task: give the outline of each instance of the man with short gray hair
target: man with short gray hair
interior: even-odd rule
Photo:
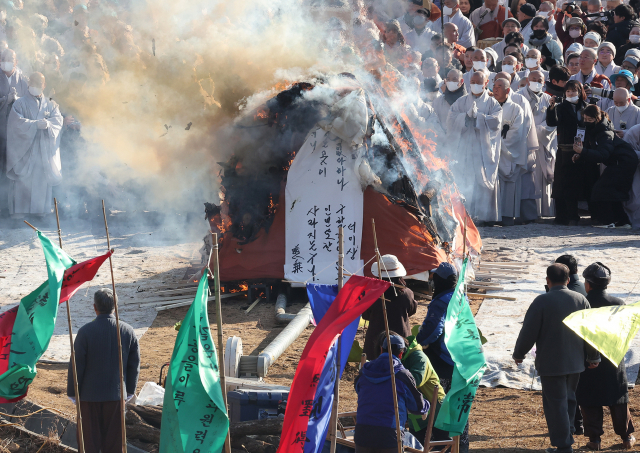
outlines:
[[[116,320],[114,314],[115,303],[112,289],[100,289],[94,295],[94,309],[97,316],[94,320],[79,329],[74,344],[76,356],[76,365],[82,415],[84,444],[86,453],[120,453],[122,449],[120,383]],[[140,371],[140,352],[138,340],[132,327],[120,320],[120,330],[124,378],[127,401],[134,396]],[[67,394],[75,404],[76,398],[71,363],[68,371]]]

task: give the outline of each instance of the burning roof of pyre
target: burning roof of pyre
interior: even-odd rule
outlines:
[[[389,100],[384,81],[362,81],[351,74],[343,74],[288,84],[274,96],[236,121],[226,140],[232,151],[228,160],[220,163],[221,205],[207,204],[206,210],[212,231],[222,233],[221,272],[223,280],[280,279],[297,280],[296,269],[305,271],[301,275],[315,281],[324,263],[317,262],[317,248],[337,255],[337,224],[353,230],[347,245],[354,261],[351,271],[369,272],[369,267],[358,268],[374,255],[369,220],[375,216],[381,252],[395,254],[402,261],[410,275],[418,275],[435,267],[439,262],[459,257],[462,249],[462,232],[467,214],[446,160],[438,154],[437,131],[425,127],[410,110],[398,111]],[[469,218],[466,249],[478,253],[481,239]],[[345,220],[344,209],[354,211]],[[346,195],[344,187],[348,187],[353,191]]]

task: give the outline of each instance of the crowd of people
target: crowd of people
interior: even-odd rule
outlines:
[[[109,79],[109,70],[123,69],[145,58],[134,42],[131,26],[126,23],[129,7],[126,3],[96,2],[76,2],[69,0],[57,0],[50,2],[6,2],[0,6],[0,124],[0,214],[18,219],[29,215],[44,216],[52,212],[54,189],[63,183],[61,162],[65,162],[66,184],[73,184],[75,158],[82,150],[85,142],[81,134],[81,122],[78,114],[79,106],[86,103],[85,87],[105,84]],[[106,58],[113,67],[107,68]]]
[[[466,208],[479,225],[509,225],[534,222],[543,217],[553,217],[557,225],[576,225],[588,211],[593,226],[604,228],[640,228],[640,174],[637,170],[640,153],[640,103],[636,95],[640,89],[640,23],[637,19],[640,2],[627,4],[620,0],[557,1],[515,0],[506,6],[497,0],[476,1],[460,0],[427,1],[409,0],[406,13],[396,18],[376,10],[371,11],[372,20],[380,30],[387,64],[394,65],[405,78],[415,77],[415,65],[406,62],[420,61],[420,98],[411,116],[417,123],[440,132],[437,142],[439,152],[450,160],[456,182],[466,200]]]

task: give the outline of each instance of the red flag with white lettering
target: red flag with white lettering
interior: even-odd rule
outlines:
[[[61,292],[60,303],[67,301],[75,294],[82,284],[93,279],[100,267],[104,262],[112,253],[110,250],[108,253],[75,265],[65,271]],[[11,339],[14,324],[19,306],[18,304],[10,309],[0,314],[0,376],[9,369],[9,362]],[[9,400],[0,397],[0,404],[14,402],[18,401],[25,397],[27,393],[19,397]]]
[[[317,326],[307,342],[296,371],[287,403],[280,444],[277,453],[304,452],[306,433],[311,413],[308,402],[314,400],[318,382],[324,365],[326,355],[336,336],[376,301],[390,285],[389,282],[354,275],[350,277],[331,305],[322,319]]]

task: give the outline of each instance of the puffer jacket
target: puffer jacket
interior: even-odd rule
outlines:
[[[397,444],[395,414],[388,353],[384,352],[376,359],[365,364],[361,370],[354,383],[355,390],[358,395],[357,418],[354,440],[357,446],[372,448],[394,448]],[[416,388],[414,378],[397,357],[393,356],[395,379],[400,422],[403,432],[409,412],[419,415],[428,414],[429,404]]]

